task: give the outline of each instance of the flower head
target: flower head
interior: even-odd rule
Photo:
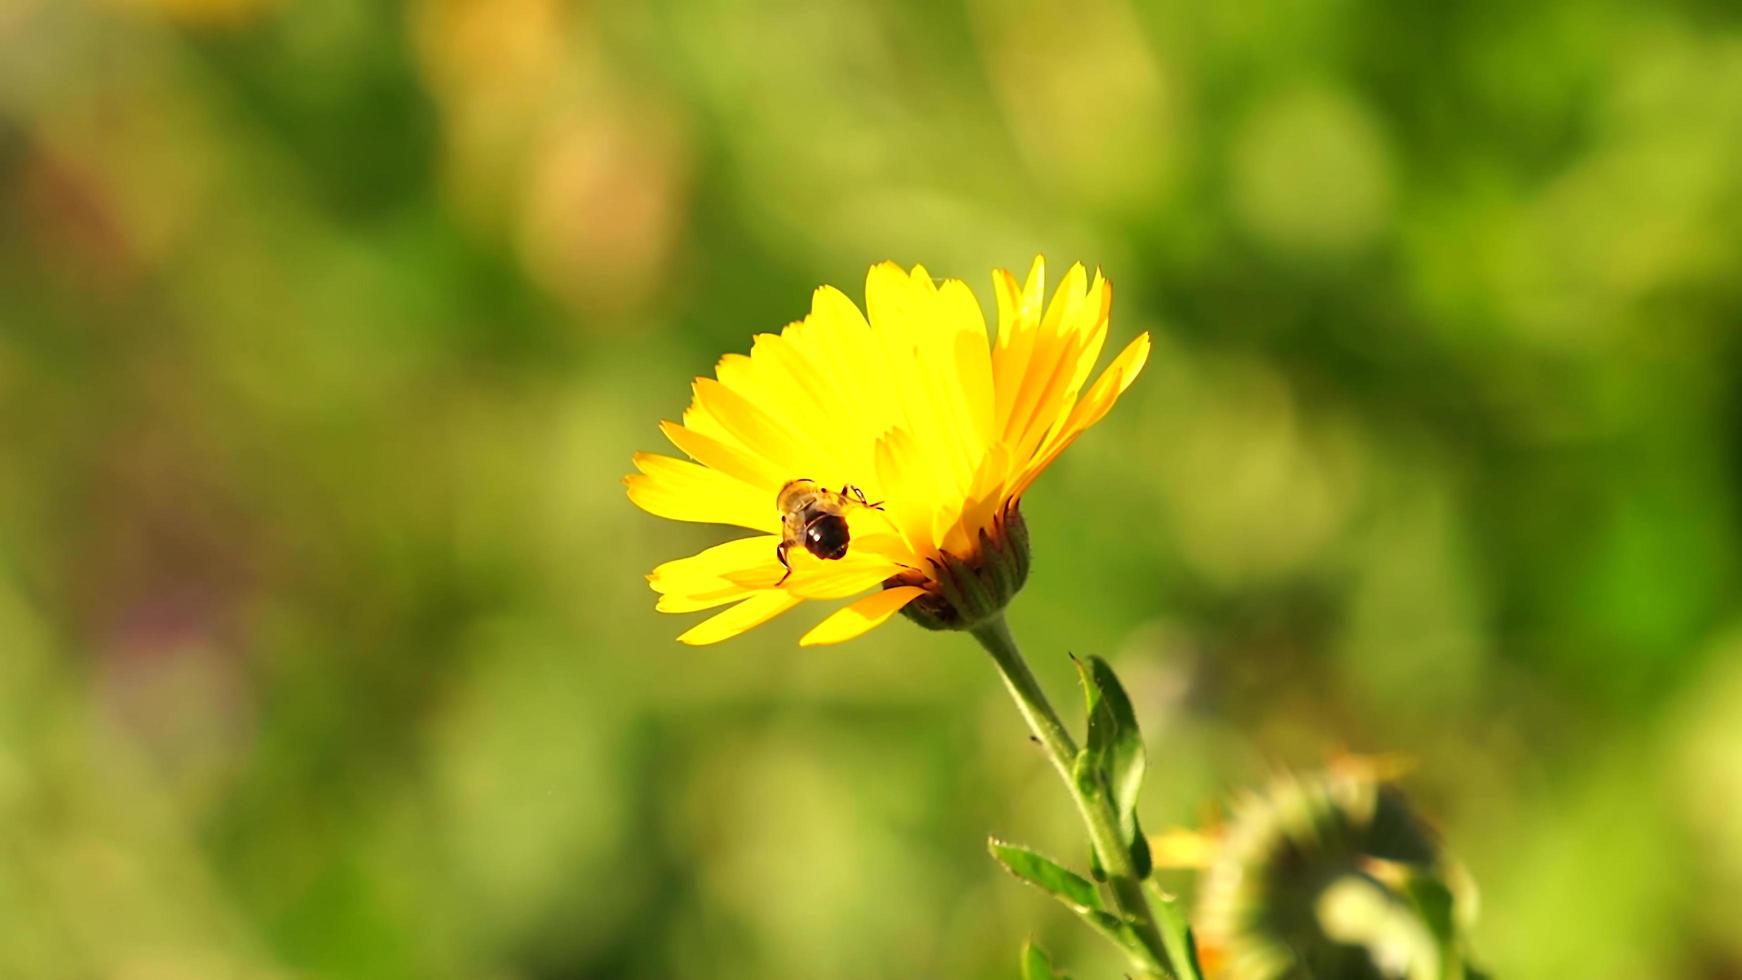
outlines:
[[[1462,869],[1443,855],[1439,840],[1386,778],[1397,771],[1395,759],[1344,756],[1322,772],[1281,775],[1261,793],[1247,794],[1236,806],[1233,820],[1204,856],[1207,868],[1199,889],[1196,934],[1208,975],[1236,980],[1264,980],[1301,975],[1351,977],[1465,977],[1463,933],[1473,912],[1473,897]]]
[[[995,339],[971,290],[961,280],[934,281],[923,267],[874,266],[867,276],[865,313],[839,290],[825,286],[814,292],[810,314],[776,334],[756,335],[750,354],[723,356],[713,377],[698,378],[682,422],[662,422],[661,430],[688,460],[642,452],[633,459],[639,472],[625,479],[631,500],[653,515],[680,520],[732,525],[759,532],[659,566],[648,576],[662,611],[681,613],[728,606],[678,638],[688,644],[712,643],[742,633],[807,600],[843,599],[878,589],[831,614],[801,639],[802,644],[835,643],[857,636],[906,608],[911,618],[934,628],[965,628],[1003,607],[1027,573],[1027,536],[1017,504],[1030,485],[1080,434],[1101,419],[1142,369],[1150,347],[1146,333],[1129,344],[1091,385],[1087,383],[1108,334],[1111,283],[1075,264],[1046,303],[1043,261],[1037,257],[1024,285],[1004,269],[993,273],[998,319]],[[850,540],[844,554],[819,557],[797,540],[780,547],[809,516],[825,511],[844,520]],[[818,494],[783,493],[794,480],[811,481]]]

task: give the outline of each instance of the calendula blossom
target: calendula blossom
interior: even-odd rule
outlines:
[[[1017,504],[1030,485],[1078,436],[1101,419],[1143,368],[1150,346],[1147,334],[1138,336],[1088,385],[1108,334],[1112,284],[1074,264],[1047,302],[1043,259],[1037,257],[1023,285],[1004,269],[993,273],[998,325],[994,339],[971,289],[957,279],[936,282],[924,268],[878,264],[867,275],[864,312],[833,286],[816,289],[809,315],[778,333],[756,335],[749,355],[727,354],[710,377],[697,378],[682,421],[661,423],[662,432],[688,459],[645,453],[633,457],[638,473],[625,478],[631,500],[658,517],[736,526],[758,532],[658,566],[649,577],[659,610],[676,613],[728,607],[678,637],[687,644],[713,643],[744,632],[808,600],[841,600],[874,590],[833,613],[802,637],[801,645],[835,643],[857,636],[903,610],[922,625],[967,629],[1002,609],[1027,571],[1026,533]],[[827,488],[857,488],[874,507],[854,502],[842,509],[852,535],[845,557],[823,561],[799,547],[788,549],[791,575],[777,557],[783,522],[775,503],[783,485],[802,477]]]

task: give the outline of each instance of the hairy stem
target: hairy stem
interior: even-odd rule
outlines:
[[[1131,950],[1134,964],[1153,977],[1191,977],[1196,975],[1188,962],[1182,969],[1177,962],[1171,974],[1163,965],[1163,956],[1175,950],[1174,943],[1165,943],[1119,832],[1117,816],[1106,794],[1084,795],[1073,776],[1073,767],[1079,750],[1019,651],[1001,613],[970,630],[994,660],[1007,687],[1034,736],[1041,743],[1064,782],[1083,819],[1107,877],[1107,883],[1120,913],[1131,922],[1142,948]],[[1163,907],[1177,915],[1171,905]]]

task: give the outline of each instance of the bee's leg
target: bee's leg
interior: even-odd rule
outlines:
[[[882,510],[883,501],[873,503],[868,501],[862,489],[853,485],[847,485],[842,488],[841,494],[845,497],[849,495],[857,499],[860,504],[870,509]]]
[[[786,556],[789,545],[788,541],[782,541],[777,546],[777,558],[782,566],[785,568],[785,572],[781,578],[775,583],[777,587],[782,584],[789,578],[792,573],[792,568]]]

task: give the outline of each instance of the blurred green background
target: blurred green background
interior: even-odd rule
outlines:
[[[987,831],[1079,857],[1074,814],[973,643],[896,622],[847,647],[798,650],[809,607],[719,648],[672,642],[692,618],[655,614],[645,572],[730,535],[634,511],[617,480],[719,355],[801,315],[819,282],[861,297],[865,268],[886,257],[966,279],[985,300],[992,266],[1100,264],[1115,282],[1114,343],[1150,329],[1159,344],[1145,377],[1026,500],[1037,567],[1011,621],[1055,696],[1073,709],[1066,650],[1110,656],[1138,700],[1152,754],[1146,825],[1200,825],[1235,790],[1341,750],[1406,752],[1419,763],[1405,785],[1481,884],[1480,960],[1501,977],[1738,978],[1742,968],[1742,15],[1732,4],[1284,2],[1220,5],[783,2],[0,0],[0,976],[27,978],[984,978],[1013,976],[1019,942],[1033,934],[1080,977],[1119,975],[1098,940],[984,856]]]

